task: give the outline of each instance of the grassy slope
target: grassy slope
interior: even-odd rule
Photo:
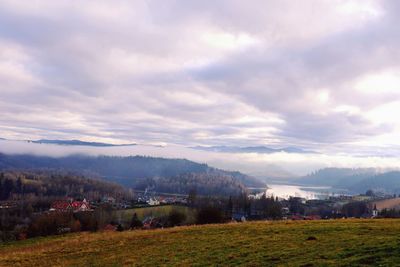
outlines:
[[[260,222],[237,224],[184,227],[160,230],[92,233],[85,233],[23,241],[14,243],[0,247],[0,266],[46,266],[50,265],[65,266],[109,266],[132,265],[157,266],[161,265],[172,266],[236,265],[265,266],[275,265],[290,266],[356,266],[368,264],[390,266],[400,262],[400,220],[386,220],[349,220],[294,222]],[[306,240],[313,235],[317,240]]]

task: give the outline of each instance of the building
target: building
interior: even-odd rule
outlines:
[[[78,212],[91,211],[90,205],[89,202],[84,199],[83,201],[63,200],[56,201],[52,203],[50,210],[50,211],[65,212]]]
[[[116,199],[112,197],[108,196],[104,196],[101,200],[102,204],[103,203],[115,204],[116,203]]]
[[[373,209],[372,210],[372,217],[374,218],[378,216],[378,212],[379,212],[376,206],[376,204],[375,204]]]
[[[232,220],[234,221],[241,222],[245,222],[246,220],[246,216],[247,218],[246,214],[242,213],[233,213],[232,216]]]
[[[155,198],[150,198],[147,202],[148,205],[153,206],[160,205],[160,202]]]

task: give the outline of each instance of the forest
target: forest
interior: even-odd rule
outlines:
[[[117,184],[100,180],[87,178],[85,177],[65,172],[49,171],[41,171],[6,171],[0,173],[0,201],[9,200],[28,200],[32,203],[36,200],[55,197],[87,198],[96,199],[106,195],[110,195],[116,197],[129,197],[129,192],[121,186]]]
[[[74,155],[58,158],[28,155],[8,155],[0,153],[0,170],[47,170],[67,172],[77,175],[99,178],[139,190],[144,190],[149,187],[154,187],[158,191],[162,192],[187,194],[191,189],[196,188],[199,193],[207,195],[211,194],[216,195],[235,195],[242,192],[248,187],[265,187],[265,184],[253,177],[238,172],[226,171],[211,167],[206,164],[198,163],[183,159],[169,159],[138,156],[122,157],[100,156],[96,157],[92,156]]]

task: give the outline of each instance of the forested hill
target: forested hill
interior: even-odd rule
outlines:
[[[306,184],[314,185],[329,186],[346,187],[376,174],[376,170],[372,168],[355,168],[357,169],[349,168],[324,168],[312,173],[297,180],[299,183]]]
[[[91,200],[97,200],[104,196],[112,196],[119,199],[123,198],[128,199],[131,195],[128,190],[117,184],[100,180],[88,178],[64,172],[48,171],[0,171],[0,201],[12,199],[21,199],[23,198],[33,204],[40,202],[44,203],[53,200],[58,197],[70,197],[78,199],[87,198]]]
[[[216,194],[220,191],[224,194],[233,194],[242,192],[247,187],[263,187],[265,184],[252,177],[243,174],[238,172],[230,172],[210,167],[206,164],[202,164],[183,159],[170,159],[138,156],[122,157],[100,156],[96,157],[92,156],[76,155],[58,158],[44,156],[22,155],[8,155],[0,153],[0,170],[15,169],[19,170],[42,169],[51,169],[69,171],[75,172],[84,175],[97,176],[107,180],[115,182],[138,189],[144,189],[150,186],[156,189],[163,190],[163,192],[180,193],[186,193],[195,187],[200,193],[205,194],[209,193]]]
[[[336,188],[346,189],[352,193],[364,193],[368,190],[372,190],[378,192],[382,192],[392,194],[400,194],[400,171],[383,171],[372,168],[359,168],[355,169],[347,168],[326,168],[317,171],[311,174],[296,180],[300,184],[310,185],[329,186]]]
[[[374,191],[381,191],[389,193],[400,194],[400,171],[391,171],[385,173],[379,174],[366,178],[351,185],[350,190],[357,192],[364,192],[370,189]]]

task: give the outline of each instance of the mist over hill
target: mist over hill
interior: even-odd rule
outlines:
[[[333,188],[345,189],[353,193],[364,193],[368,190],[373,190],[373,191],[397,194],[400,193],[400,171],[390,170],[386,170],[371,168],[325,168],[312,173],[296,180],[299,184],[322,186],[329,186]]]
[[[396,194],[400,194],[400,171],[391,171],[385,173],[374,175],[353,183],[348,189],[358,192],[365,192],[366,190],[381,191]]]
[[[296,147],[292,147],[272,148],[264,146],[251,146],[247,147],[227,146],[196,146],[191,148],[199,150],[218,152],[233,153],[249,153],[270,154],[282,152],[290,153],[307,154],[313,154],[318,152],[316,152],[311,150],[307,150],[302,148]]]
[[[114,156],[98,156],[72,155],[58,158],[45,156],[21,155],[9,155],[0,153],[0,170],[21,170],[46,169],[70,171],[84,175],[95,176],[110,181],[141,190],[150,187],[158,191],[173,193],[187,193],[190,189],[195,189],[202,194],[222,194],[226,195],[235,194],[239,194],[245,191],[247,187],[264,187],[265,184],[250,176],[237,172],[226,171],[214,168],[207,165],[198,163],[184,159],[171,159],[137,156],[124,157]]]
[[[373,168],[325,168],[316,171],[297,180],[301,183],[322,186],[341,186],[350,184],[371,176],[378,172]]]

